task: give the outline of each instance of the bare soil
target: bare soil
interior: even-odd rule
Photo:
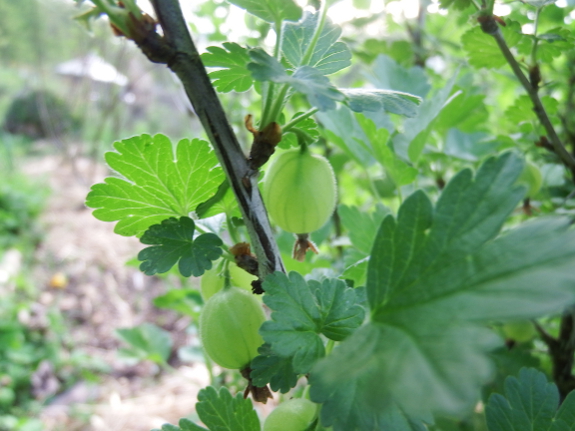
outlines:
[[[145,276],[136,268],[124,264],[136,256],[141,246],[137,239],[121,237],[113,232],[114,223],[106,223],[95,219],[83,203],[91,185],[102,180],[108,173],[103,166],[95,166],[87,159],[79,157],[72,162],[70,158],[59,155],[46,155],[28,162],[23,169],[27,174],[49,185],[52,192],[41,220],[45,236],[37,252],[33,278],[38,284],[40,293],[38,299],[39,314],[56,309],[63,317],[66,328],[65,338],[70,352],[82,351],[95,361],[100,361],[108,367],[110,372],[94,383],[81,380],[71,387],[53,397],[40,416],[46,430],[119,431],[148,431],[165,423],[177,423],[178,419],[193,413],[198,390],[210,383],[204,363],[180,364],[176,359],[174,372],[161,372],[153,363],[128,364],[120,360],[117,353],[121,343],[115,335],[116,328],[135,326],[144,322],[152,322],[169,331],[173,337],[175,349],[192,341],[186,331],[190,321],[169,310],[161,310],[153,306],[152,299],[168,290],[161,279]],[[68,279],[63,287],[58,287],[58,277]]]

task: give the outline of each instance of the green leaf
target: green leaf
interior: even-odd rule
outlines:
[[[197,216],[201,219],[224,213],[229,217],[242,217],[234,194],[227,180],[221,183],[215,195],[206,201],[199,204],[195,210]]]
[[[354,247],[367,255],[370,253],[379,226],[384,217],[389,214],[389,210],[382,205],[378,205],[373,213],[369,213],[362,211],[357,207],[351,207],[344,205],[340,205],[337,210],[343,225],[348,232],[351,241]]]
[[[358,112],[370,111],[371,112],[389,112],[410,117],[416,116],[418,112],[417,108],[422,102],[422,98],[407,93],[391,90],[348,89],[339,89],[345,96],[346,103],[353,111]]]
[[[499,394],[491,394],[486,409],[487,424],[490,431],[521,431],[525,430],[542,431],[563,431],[575,430],[575,393],[571,393],[563,403],[559,411],[559,393],[554,383],[548,383],[545,374],[533,369],[522,368],[518,378],[509,375],[505,382],[505,397]]]
[[[289,77],[283,65],[275,58],[269,55],[266,51],[261,48],[255,48],[249,51],[249,56],[252,62],[248,63],[247,67],[251,72],[254,79],[261,81],[286,82],[289,78]]]
[[[224,42],[223,48],[212,46],[207,48],[208,52],[201,55],[202,62],[207,67],[215,67],[222,68],[222,70],[211,72],[209,75],[218,91],[226,93],[231,91],[242,92],[249,90],[253,84],[253,80],[249,71],[246,66],[250,59],[246,49],[235,43],[229,42]]]
[[[575,231],[569,229],[568,220],[553,218],[525,224],[494,239],[506,219],[523,197],[525,189],[514,185],[523,168],[523,162],[511,152],[486,161],[474,177],[468,169],[456,175],[443,191],[435,207],[422,191],[415,192],[401,205],[396,221],[391,215],[385,218],[376,237],[369,263],[367,286],[372,321],[355,332],[327,357],[316,364],[311,373],[312,401],[325,403],[325,425],[334,423],[334,431],[356,429],[347,426],[361,420],[356,416],[376,418],[379,410],[394,402],[412,418],[430,421],[433,413],[462,415],[476,404],[479,388],[490,378],[492,365],[487,353],[500,343],[499,338],[483,326],[485,322],[532,318],[562,310],[565,304],[575,302]]]
[[[372,149],[372,154],[376,159],[385,169],[386,175],[391,178],[395,185],[398,187],[412,183],[417,176],[418,172],[416,168],[410,166],[400,159],[388,145],[389,132],[385,129],[377,129],[373,121],[366,118],[359,117],[358,120],[363,129],[368,137],[370,145]]]
[[[435,129],[437,130],[446,131],[452,128],[456,128],[463,132],[469,133],[476,132],[483,129],[487,123],[489,115],[484,102],[485,94],[472,94],[468,91],[457,92],[458,95],[451,100],[449,104],[442,109],[436,120]]]
[[[181,419],[179,422],[179,426],[168,424],[164,424],[160,430],[155,429],[151,431],[208,431],[207,429],[199,426],[187,419]]]
[[[199,315],[198,311],[193,311],[203,304],[202,298],[199,292],[195,289],[171,289],[166,294],[158,296],[153,300],[154,307],[172,309],[182,314],[190,316],[195,318]]]
[[[477,68],[497,68],[503,66],[506,62],[494,38],[491,36],[483,32],[479,26],[467,31],[462,37],[462,44],[469,57],[469,64]]]
[[[165,363],[169,357],[173,343],[169,333],[153,324],[149,323],[144,324],[131,328],[118,329],[116,332],[120,338],[136,350],[138,356],[142,359],[147,359],[159,363]]]
[[[189,420],[184,418],[179,421],[179,426],[181,429],[181,431],[206,431],[206,429],[197,425]]]
[[[369,256],[361,259],[346,267],[340,278],[353,281],[355,286],[364,286],[365,284],[367,269],[369,260]]]
[[[325,348],[319,334],[336,341],[342,340],[352,333],[364,320],[364,309],[356,303],[355,291],[347,286],[341,279],[326,279],[321,282],[311,280],[306,282],[300,274],[291,271],[290,276],[277,272],[266,278],[263,285],[265,291],[264,302],[272,311],[271,321],[265,321],[260,330],[262,336],[276,355],[293,358],[292,366],[296,373],[307,373],[316,361],[325,355]]]
[[[302,60],[312,41],[316,29],[319,12],[313,13],[306,12],[301,21],[294,23],[285,23],[283,29],[281,45],[283,54],[291,65],[295,68],[307,65],[315,67],[318,71],[325,75],[331,74],[348,67],[351,63],[351,53],[346,44],[342,42],[338,42],[342,31],[340,27],[327,20],[326,21],[315,46],[310,60],[308,64],[302,64]]]
[[[421,67],[414,67],[407,69],[388,56],[382,54],[377,57],[373,64],[371,71],[367,76],[369,80],[376,88],[397,91],[415,95],[424,98],[431,88],[426,75]]]
[[[205,233],[194,238],[195,224],[189,217],[181,217],[180,219],[172,218],[165,220],[160,224],[151,226],[139,240],[144,244],[154,245],[139,251],[138,258],[142,263],[139,267],[146,275],[168,272],[177,262],[180,273],[186,277],[193,275],[197,277],[201,276],[204,272],[212,267],[212,262],[218,259],[222,254],[222,240],[216,235],[212,233]]]
[[[253,359],[250,365],[252,382],[256,387],[262,387],[269,383],[272,390],[286,393],[297,384],[298,376],[293,369],[291,357],[283,357],[276,354],[272,351],[270,344],[266,343],[258,349],[259,355]]]
[[[313,118],[307,118],[304,120],[299,122],[285,133],[282,137],[282,141],[277,145],[281,148],[287,149],[288,148],[298,146],[298,137],[308,144],[315,142],[319,137],[318,125]],[[298,112],[291,118],[293,119],[303,114],[303,112]]]
[[[469,133],[464,133],[457,129],[450,129],[448,132],[445,140],[444,149],[445,154],[465,160],[471,161],[475,161],[492,154],[496,152],[500,144],[496,141],[486,140],[490,136],[483,132]]]
[[[99,18],[102,15],[106,13],[104,10],[96,6],[74,17],[74,20],[78,21],[82,25],[85,27],[88,32],[92,33],[92,22]]]
[[[525,0],[525,3],[537,8],[541,8],[547,5],[555,3],[558,0]]]
[[[441,8],[446,9],[451,8],[457,10],[464,10],[473,4],[471,0],[440,0],[440,4]]]
[[[289,83],[295,90],[307,96],[308,100],[312,106],[319,108],[322,111],[333,109],[335,108],[335,101],[343,101],[345,96],[328,81],[330,80],[314,68],[309,66],[301,66],[291,77]]]
[[[199,139],[189,140],[184,139],[177,144],[175,157],[170,140],[166,136],[158,134],[153,137],[146,134],[114,143],[114,148],[118,151],[106,153],[107,165],[125,178],[107,177],[104,183],[94,185],[87,197],[86,206],[97,209],[92,213],[98,219],[104,221],[119,221],[114,231],[123,236],[141,235],[152,225],[171,217],[187,216],[200,203],[208,199],[215,191],[224,178],[221,168],[217,167],[217,160],[208,143]]]
[[[299,20],[302,14],[302,10],[301,9],[294,0],[227,0],[228,2],[246,10],[248,12],[260,18],[265,21],[272,23],[278,23],[285,20],[294,21]]]
[[[293,75],[288,75],[281,64],[262,49],[257,48],[250,51],[250,55],[252,62],[247,66],[256,80],[265,81],[270,81],[287,84],[297,91],[307,96],[310,103],[321,110],[335,109],[335,101],[340,101],[344,99],[344,95],[336,89],[322,73],[313,67],[307,66],[303,66],[298,68]]]
[[[556,419],[550,431],[575,431],[575,392],[573,391],[568,394],[568,395],[562,404],[556,416]]]
[[[210,386],[199,392],[196,406],[196,410],[201,421],[212,431],[260,431],[260,423],[256,412],[253,408],[252,403],[250,399],[244,399],[240,392],[233,398],[228,389],[224,387],[220,388],[219,393],[214,387]]]
[[[537,352],[533,348],[531,342],[525,342],[517,343],[511,349],[505,345],[498,348],[489,355],[494,362],[496,371],[493,380],[484,388],[483,397],[488,397],[491,393],[504,391],[505,379],[511,375],[518,375],[520,370],[527,367],[534,368],[541,368],[541,362]]]
[[[498,68],[506,64],[506,60],[503,55],[493,36],[487,34],[482,31],[480,27],[476,27],[466,32],[461,38],[463,46],[469,57],[469,64],[477,68]],[[505,41],[510,48],[519,43],[522,37],[520,24],[514,21],[507,21],[507,26],[501,30],[504,36]]]
[[[549,63],[555,58],[559,57],[573,48],[575,43],[575,39],[571,34],[570,29],[559,27],[537,36],[539,42],[537,50],[537,56],[540,61]]]
[[[329,141],[337,145],[350,157],[354,159],[362,166],[371,166],[375,161],[372,149],[367,146],[369,139],[358,122],[352,111],[345,106],[340,106],[336,109],[325,112],[318,112],[317,117],[321,123],[327,130],[327,136]]]
[[[457,76],[457,72],[447,83],[430,98],[426,100],[419,106],[418,115],[405,121],[403,126],[404,132],[398,134],[393,137],[393,147],[396,154],[403,158],[416,162],[419,158],[424,148],[427,138],[433,127],[435,119],[444,107],[448,105],[456,96],[457,94],[450,96]]]
[[[398,325],[371,322],[360,328],[327,357],[317,363],[310,374],[311,392],[311,401],[324,403],[322,410],[322,423],[325,427],[332,424],[334,431],[376,429],[391,406],[397,405],[412,422],[433,422],[430,407],[448,407],[451,413],[472,407],[479,390],[480,384],[491,376],[491,368],[485,357],[479,354],[493,348],[497,340],[488,330],[467,325],[444,318],[420,317],[414,312]],[[342,373],[344,363],[346,372]]]
[[[537,119],[536,115],[533,109],[533,104],[528,95],[521,95],[515,99],[515,103],[511,106],[507,108],[504,114],[507,120],[512,124],[518,125],[524,122],[529,122]],[[557,100],[549,96],[543,96],[541,100],[548,115],[553,115],[557,112],[558,104]]]

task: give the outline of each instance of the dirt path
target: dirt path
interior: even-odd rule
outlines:
[[[41,416],[47,430],[126,431],[147,431],[166,422],[177,423],[178,418],[192,414],[198,390],[208,384],[207,372],[201,363],[178,367],[174,372],[157,376],[158,369],[151,364],[127,365],[118,359],[117,350],[120,344],[114,333],[117,328],[134,326],[144,322],[152,322],[170,331],[177,347],[190,342],[186,330],[190,321],[171,312],[153,307],[152,299],[166,291],[163,282],[153,277],[146,277],[135,268],[125,266],[125,262],[135,257],[141,246],[135,238],[124,238],[113,233],[113,223],[104,223],[94,218],[83,203],[90,187],[80,179],[93,169],[87,160],[76,160],[76,173],[61,156],[45,156],[27,163],[24,170],[29,175],[46,182],[52,191],[42,221],[46,235],[36,256],[37,262],[34,278],[39,283],[41,292],[38,302],[47,309],[57,308],[62,315],[66,326],[66,339],[71,345],[70,351],[83,351],[91,358],[109,366],[110,375],[94,384],[81,381],[59,396],[44,411]],[[63,289],[50,288],[50,280],[57,272],[65,275],[69,281]],[[106,173],[102,166],[96,169],[96,182],[102,181]]]

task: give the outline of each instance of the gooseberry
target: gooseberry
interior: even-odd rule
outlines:
[[[309,400],[301,398],[291,399],[278,405],[269,415],[264,424],[264,431],[305,431],[310,425],[316,416],[317,409],[315,404]]]
[[[506,338],[513,340],[519,343],[525,342],[529,341],[535,337],[536,331],[533,325],[530,321],[526,320],[520,320],[522,321],[517,321],[505,323],[502,328],[504,334]]]
[[[533,197],[538,193],[541,188],[543,181],[542,175],[538,167],[534,163],[530,162],[526,162],[525,166],[520,176],[517,181],[520,184],[522,184],[528,187],[527,194],[528,197]]]
[[[279,227],[291,233],[300,234],[312,232],[322,227],[328,220],[333,213],[336,202],[336,185],[333,170],[326,158],[313,154],[306,149],[296,149],[280,153],[272,162],[264,177],[263,184],[263,198],[270,217]]]
[[[258,355],[257,349],[263,344],[263,340],[258,331],[265,319],[262,307],[253,295],[245,290],[233,286],[224,288],[215,294],[205,303],[200,315],[200,320],[199,324],[201,341],[208,356],[216,363],[225,368],[242,370],[248,366],[254,357]]]

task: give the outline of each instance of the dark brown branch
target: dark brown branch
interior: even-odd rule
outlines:
[[[135,41],[148,58],[154,62],[165,63],[180,79],[193,106],[209,138],[214,150],[235,194],[251,240],[251,244],[259,262],[260,278],[274,271],[285,271],[277,245],[274,240],[263,202],[257,186],[258,174],[249,168],[246,158],[226,117],[220,102],[201,61],[200,56],[192,40],[182,14],[178,0],[151,0],[165,36],[161,36],[153,29]]]
[[[561,401],[563,401],[569,393],[575,389],[575,377],[572,373],[575,357],[575,307],[571,307],[565,311],[561,320],[560,329],[558,338],[554,338],[549,334],[536,322],[533,322],[543,341],[547,346],[552,362],[553,374],[553,378],[559,390]]]
[[[538,88],[532,84],[522,71],[520,66],[511,52],[493,16],[490,17],[482,16],[479,20],[482,30],[486,33],[494,37],[501,51],[517,78],[525,89],[533,104],[535,113],[541,123],[545,129],[554,151],[568,169],[572,172],[575,178],[575,159],[567,150],[555,130],[550,120],[538,94]]]

